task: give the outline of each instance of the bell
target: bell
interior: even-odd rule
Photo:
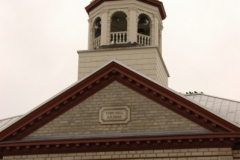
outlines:
[[[98,29],[99,27],[96,23],[95,25],[95,29]]]
[[[97,22],[95,24],[95,29],[99,29],[101,26],[101,21]]]
[[[149,24],[149,20],[147,19],[145,19],[143,25],[148,25]]]

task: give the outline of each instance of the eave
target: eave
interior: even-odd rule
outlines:
[[[162,2],[155,0],[137,0],[147,4],[157,7],[160,13],[162,19],[163,21],[166,17],[166,13]],[[100,5],[105,2],[114,1],[120,1],[118,0],[95,0],[86,7],[85,8],[88,14],[94,9]]]
[[[233,133],[227,134],[223,134],[213,134],[191,135],[178,135],[143,137],[136,137],[114,138],[106,138],[84,139],[57,140],[35,141],[22,141],[0,143],[0,155],[5,156],[18,155],[41,154],[68,153],[87,152],[113,151],[121,151],[142,150],[165,149],[173,149],[196,148],[239,148],[239,144],[237,147],[235,144],[240,141],[240,134]]]

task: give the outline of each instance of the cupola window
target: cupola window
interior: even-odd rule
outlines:
[[[150,29],[150,22],[151,22],[149,17],[148,16],[144,14],[140,14],[138,18],[138,34],[137,39],[138,43],[144,46],[147,46],[151,44]]]
[[[116,12],[112,15],[111,20],[111,33],[110,40],[111,44],[117,44],[126,43],[127,41],[127,15],[123,12]]]
[[[94,33],[93,38],[94,36],[93,45],[93,49],[96,49],[100,47],[101,43],[101,18],[99,17],[94,21],[93,28],[94,32],[92,33]]]
[[[100,36],[101,36],[101,18],[98,17],[95,21],[94,23],[95,37],[96,38]]]

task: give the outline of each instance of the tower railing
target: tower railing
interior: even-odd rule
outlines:
[[[127,43],[127,31],[123,31],[125,32],[111,32],[110,35],[110,44],[120,44]],[[137,43],[144,46],[150,46],[151,44],[151,36],[146,35],[138,33],[137,36]],[[98,37],[93,40],[93,49],[98,49],[101,45],[101,36]]]
[[[96,49],[100,47],[101,43],[101,36],[98,37],[93,40],[93,49]]]
[[[127,31],[123,31],[125,32],[111,32],[110,35],[110,43],[113,44],[117,44],[126,43],[127,41]]]
[[[151,44],[151,37],[147,35],[145,35],[138,33],[137,36],[137,43],[138,43],[144,46],[150,46]]]

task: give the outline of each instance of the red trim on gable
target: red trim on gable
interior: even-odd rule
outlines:
[[[6,156],[17,155],[42,154],[65,153],[89,152],[112,151],[120,151],[143,150],[166,149],[173,149],[196,148],[236,148],[235,144],[240,140],[240,135],[236,133],[231,133],[229,134],[213,134],[191,135],[177,135],[155,136],[148,136],[116,138],[102,138],[86,139],[56,140],[34,141],[16,142],[12,142],[0,143],[0,155]]]
[[[119,73],[124,75],[133,82],[135,81],[135,86],[133,85],[127,85],[136,88],[136,85],[137,86],[142,89],[144,85],[144,88],[148,88],[147,92],[149,96],[153,97],[153,95],[159,99],[160,96],[163,101],[164,101],[164,105],[168,103],[168,105],[170,107],[164,106],[171,110],[175,112],[179,113],[176,107],[182,111],[187,113],[189,114],[183,117],[185,117],[206,128],[211,130],[212,131],[222,131],[239,132],[240,128],[221,118],[206,110],[194,103],[186,99],[155,83],[141,76],[122,66],[119,66],[120,70],[117,70]],[[205,125],[201,125],[202,124],[198,121],[204,121]],[[144,93],[147,98],[146,92],[142,91],[138,93]],[[190,115],[196,117],[192,119],[189,117]],[[219,130],[215,128],[220,126]],[[143,85],[141,86],[137,85],[139,84]],[[216,129],[210,129],[211,128],[215,127],[214,128]],[[207,127],[208,126],[206,124],[211,125]],[[209,127],[212,125],[214,127]],[[150,99],[154,100],[153,98]],[[160,101],[157,102],[160,103]]]
[[[143,95],[151,99],[161,105],[181,115],[190,120],[211,131],[216,132],[239,132],[240,128],[217,116],[212,113],[205,110],[194,103],[149,80],[115,62],[112,62],[107,65],[85,79],[73,86],[56,97],[50,100],[6,129],[0,133],[0,141],[17,140],[21,139],[26,136],[33,132],[44,125],[73,107],[111,83],[115,80]]]
[[[155,0],[137,0],[147,4],[154,6],[158,8],[162,19],[163,21],[166,17],[166,13],[162,2]],[[100,5],[105,2],[112,1],[121,1],[119,0],[95,0],[95,1],[91,3],[86,7],[85,8],[88,14],[94,9]]]

